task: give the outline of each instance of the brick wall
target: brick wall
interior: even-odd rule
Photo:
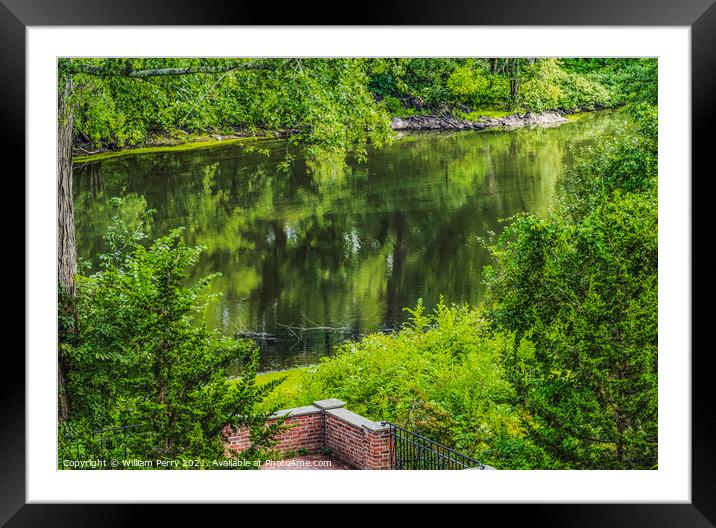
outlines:
[[[287,428],[276,437],[278,442],[274,449],[281,451],[296,451],[303,448],[312,453],[319,452],[324,446],[324,417],[321,409],[314,406],[309,406],[300,408],[283,410],[276,413],[273,418],[268,420],[268,424],[274,423],[279,416],[287,416],[283,423]],[[227,439],[230,447],[240,452],[250,447],[249,433],[247,428],[234,428]]]
[[[336,458],[358,468],[367,469],[390,469],[390,437],[388,428],[367,420],[361,416],[351,412],[345,408],[326,410],[326,445]]]
[[[367,449],[366,469],[383,470],[391,469],[391,449],[392,449],[390,433],[387,427],[380,431],[372,431],[369,436],[369,441]]]
[[[358,469],[390,469],[390,437],[388,428],[345,409],[345,403],[335,399],[316,401],[310,406],[278,411],[270,421],[282,416],[287,416],[283,424],[290,427],[275,438],[279,441],[275,448],[280,451],[297,451],[304,448],[310,453],[316,453],[327,447],[335,459],[348,464]],[[228,443],[232,448],[240,452],[250,446],[248,430],[244,428],[235,429],[229,434]]]

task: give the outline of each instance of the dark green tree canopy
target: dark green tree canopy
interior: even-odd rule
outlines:
[[[616,145],[607,142],[596,147],[599,155],[581,163],[566,177],[560,192],[560,205],[546,217],[527,214],[514,218],[491,248],[496,264],[485,271],[491,299],[490,316],[496,327],[515,335],[515,350],[504,357],[507,372],[518,393],[517,401],[532,417],[526,423],[536,443],[569,468],[655,468],[657,463],[658,239],[656,108],[644,103],[632,108],[640,125],[630,140]],[[533,344],[534,353],[517,353],[517,347],[523,339]]]

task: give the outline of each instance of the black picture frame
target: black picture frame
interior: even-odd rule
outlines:
[[[319,25],[394,25],[611,26],[686,26],[691,28],[692,78],[692,173],[708,178],[712,148],[708,131],[716,112],[716,0],[513,0],[509,2],[458,0],[407,3],[366,1],[352,6],[341,18],[337,9],[298,2],[275,5],[258,2],[163,0],[0,0],[0,124],[4,158],[19,161],[19,168],[5,172],[6,179],[14,179],[17,186],[12,196],[25,196],[24,181],[15,175],[24,173],[25,131],[25,30],[27,26],[156,25]],[[533,525],[561,526],[698,527],[716,526],[716,419],[710,387],[709,348],[693,344],[691,353],[692,375],[692,501],[688,504],[576,504],[480,505],[480,515],[497,512],[503,521],[518,519]],[[0,387],[1,424],[0,445],[0,526],[126,526],[148,521],[146,505],[25,504],[25,362],[18,345],[6,345],[3,359],[5,375]],[[16,256],[11,264],[3,264],[3,278],[24,276],[24,284],[30,281],[16,259],[25,243],[24,233],[8,228],[3,237]],[[161,506],[162,524],[170,523],[185,515],[185,507]],[[699,328],[708,311],[698,312],[692,298],[692,328]],[[225,510],[215,508],[206,522],[226,522]],[[692,228],[702,225],[693,212],[700,210],[692,200]],[[318,20],[318,11],[333,15],[333,20]],[[13,300],[16,317],[24,313]],[[699,262],[692,254],[692,274]],[[13,221],[7,226],[17,225],[17,212],[13,212]],[[706,193],[693,193],[694,198]]]

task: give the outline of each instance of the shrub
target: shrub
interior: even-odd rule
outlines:
[[[488,86],[488,81],[483,74],[479,70],[466,66],[460,66],[454,70],[448,79],[447,86],[455,100],[461,103],[473,106],[479,106],[484,103],[483,96]]]
[[[395,97],[391,96],[386,96],[383,100],[385,106],[388,112],[392,115],[398,116],[402,115],[405,109],[399,99]]]
[[[512,393],[511,386],[503,376],[499,358],[502,351],[510,345],[505,336],[492,334],[480,310],[464,306],[447,306],[440,303],[432,313],[426,314],[420,301],[411,312],[411,321],[399,332],[393,335],[371,334],[359,342],[343,345],[335,356],[322,359],[321,363],[306,372],[298,402],[306,402],[329,397],[335,397],[346,401],[351,410],[375,420],[388,420],[472,455],[485,462],[500,468],[547,467],[550,462],[524,438],[518,410],[509,403]]]
[[[252,343],[222,336],[207,328],[201,316],[205,303],[212,299],[203,297],[203,291],[215,274],[188,285],[189,270],[197,261],[202,248],[186,246],[180,228],[144,247],[142,230],[129,231],[125,222],[116,218],[105,239],[109,251],[103,256],[100,271],[91,276],[78,278],[77,319],[78,339],[63,351],[68,367],[67,383],[72,405],[72,419],[87,449],[101,455],[98,444],[87,437],[87,430],[131,424],[139,426],[141,434],[131,435],[130,455],[145,459],[224,458],[222,431],[227,424],[249,425],[256,449],[245,456],[251,456],[270,443],[277,426],[263,427],[267,413],[256,412],[254,408],[282,379],[259,386],[255,382],[259,354]],[[243,357],[245,361],[242,377],[232,380],[227,378],[225,370],[231,362]]]
[[[574,74],[566,74],[560,82],[561,90],[561,95],[557,103],[557,107],[568,110],[592,110],[612,106],[614,102],[609,90],[603,85],[595,80],[586,75]]]
[[[657,463],[658,237],[656,178],[656,143],[653,137],[655,114],[644,107],[641,133],[622,145],[599,145],[600,154],[578,164],[567,176],[559,207],[546,216],[529,214],[516,216],[491,248],[495,263],[484,272],[490,295],[488,316],[499,330],[515,334],[515,350],[502,353],[506,376],[513,382],[518,401],[532,418],[525,423],[534,442],[569,469],[652,469]],[[517,348],[524,339],[535,345],[533,354],[522,353]]]

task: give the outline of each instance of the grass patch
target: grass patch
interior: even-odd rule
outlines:
[[[285,376],[286,378],[272,393],[267,399],[258,406],[260,410],[264,410],[289,408],[310,404],[310,401],[301,401],[299,397],[306,372],[306,368],[295,368],[293,369],[278,371],[274,371],[257,374],[256,379],[257,384],[263,384]]]
[[[595,111],[581,111],[570,114],[564,114],[563,117],[570,121],[580,121],[591,116],[594,112]]]
[[[510,111],[495,109],[478,109],[464,115],[466,120],[476,121],[483,117],[493,118],[501,118],[510,115]]]

